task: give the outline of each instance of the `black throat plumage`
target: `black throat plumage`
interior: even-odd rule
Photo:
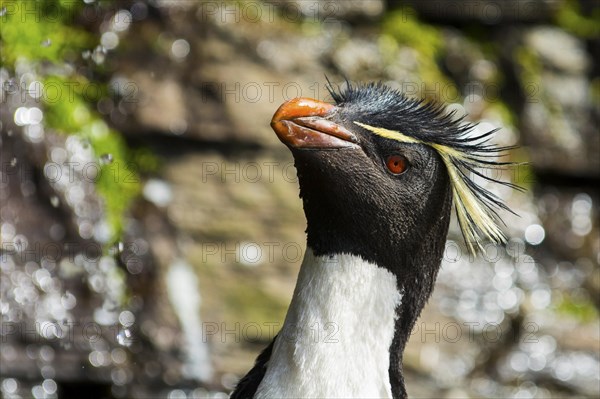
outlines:
[[[343,92],[331,91],[337,106],[310,99],[295,99],[283,105],[274,116],[272,126],[279,137],[291,150],[294,156],[307,223],[307,247],[316,256],[351,255],[389,271],[395,278],[398,292],[402,294],[402,304],[395,308],[396,315],[393,337],[389,346],[389,380],[392,396],[398,398],[407,397],[402,372],[402,354],[414,324],[432,291],[441,262],[454,199],[462,230],[468,240],[478,240],[480,236],[500,240],[501,234],[493,223],[494,207],[505,208],[500,199],[470,180],[469,173],[477,167],[497,167],[503,164],[491,158],[507,148],[497,148],[486,143],[491,132],[478,137],[468,136],[473,127],[455,120],[440,107],[407,98],[379,83],[355,87],[350,86]],[[277,346],[272,343],[259,357],[255,366],[240,382],[232,398],[253,397],[269,367],[268,362]]]
[[[307,220],[307,247],[313,250],[315,255],[324,256],[345,253],[355,255],[390,271],[396,276],[397,288],[402,295],[402,304],[396,308],[397,318],[395,324],[394,337],[389,349],[389,377],[394,399],[406,397],[406,391],[402,373],[402,354],[418,316],[431,294],[443,255],[450,218],[452,202],[450,182],[442,162],[430,162],[427,169],[427,179],[435,183],[429,185],[407,182],[422,200],[405,209],[386,207],[378,197],[389,197],[391,204],[401,192],[380,192],[373,186],[378,186],[376,176],[349,183],[347,189],[340,188],[335,197],[331,195],[331,176],[323,179],[323,174],[336,173],[337,168],[344,168],[350,155],[346,150],[330,154],[325,162],[312,151],[293,151],[300,181],[301,195]],[[344,198],[346,202],[340,207],[339,198]],[[410,150],[429,152],[426,148]],[[431,152],[433,160],[438,155]],[[356,196],[357,191],[364,195]]]

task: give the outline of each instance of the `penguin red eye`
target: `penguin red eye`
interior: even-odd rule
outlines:
[[[386,160],[386,165],[389,171],[393,174],[398,175],[403,173],[407,170],[408,166],[408,162],[406,158],[400,155],[390,155]]]

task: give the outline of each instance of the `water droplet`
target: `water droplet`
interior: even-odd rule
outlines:
[[[114,49],[118,46],[119,42],[119,38],[118,36],[115,32],[109,31],[104,33],[103,33],[101,37],[101,42],[104,47],[106,50],[110,50]]]
[[[116,243],[109,248],[109,255],[114,256],[116,256],[120,254],[120,243]]]
[[[50,379],[47,379],[43,381],[42,386],[43,389],[46,394],[52,395],[56,393],[57,389],[57,384],[54,380]]]
[[[120,368],[116,368],[111,371],[111,378],[114,384],[121,386],[126,384],[130,378],[130,376],[126,369]]]
[[[45,397],[45,394],[43,389],[41,385],[34,385],[31,390],[32,394],[35,399],[41,399]]]
[[[71,293],[68,291],[62,296],[61,301],[61,303],[64,308],[68,310],[72,309],[76,306],[77,301],[76,297]]]
[[[131,331],[126,328],[122,330],[117,334],[117,341],[120,345],[128,347],[131,346],[132,342],[133,342],[132,335]]]
[[[169,125],[169,129],[173,134],[180,135],[184,134],[187,130],[188,126],[186,121],[184,120],[176,120],[178,121],[174,121]]]
[[[119,316],[119,322],[125,327],[130,327],[135,321],[135,315],[130,311],[126,310],[126,311],[121,312]]]
[[[133,257],[129,257],[126,261],[126,267],[128,272],[132,274],[138,274],[142,272],[144,267],[142,262],[139,258],[135,257],[131,256]]]
[[[7,378],[2,381],[2,390],[7,393],[12,394],[17,392],[18,387],[18,383],[16,379],[12,378]]]
[[[113,162],[113,158],[112,154],[108,154],[108,153],[100,156],[100,164],[104,165],[109,164],[110,164]]]
[[[538,245],[544,240],[545,236],[545,230],[541,225],[537,224],[532,224],[526,228],[525,233],[525,239],[529,244],[534,245]]]
[[[55,351],[54,350],[51,346],[47,345],[43,345],[40,349],[39,356],[39,358],[45,362],[50,362],[54,359],[55,355]]]
[[[41,42],[41,46],[44,47],[50,47],[52,43],[51,39],[48,38],[46,39]]]
[[[125,363],[127,359],[127,355],[125,351],[124,350],[119,348],[116,348],[111,351],[111,357],[114,363],[117,364],[121,364]]]
[[[50,200],[51,204],[54,208],[57,208],[60,204],[60,198],[59,200],[58,196],[51,196]]]
[[[160,207],[164,207],[168,205],[172,200],[172,190],[169,184],[164,181],[157,179],[149,179],[144,186],[143,190],[143,194],[146,199],[151,202]]]
[[[105,61],[106,51],[103,46],[97,46],[94,50],[91,56],[92,60],[97,64],[101,64]]]
[[[171,54],[173,58],[177,60],[181,60],[185,58],[189,54],[190,50],[190,46],[188,42],[184,39],[177,39],[172,43],[171,50]]]
[[[187,396],[185,392],[183,390],[179,389],[175,389],[168,393],[168,399],[183,399],[187,398]]]
[[[90,363],[93,367],[102,367],[108,359],[106,359],[107,353],[106,353],[102,351],[95,351],[97,350],[93,351],[89,354],[88,359]]]
[[[112,26],[115,31],[120,32],[127,30],[132,20],[132,13],[127,10],[120,10],[112,17]]]
[[[34,124],[32,125],[25,126],[24,130],[24,134],[26,141],[33,143],[40,143],[44,138],[45,132],[43,126],[40,124]]]

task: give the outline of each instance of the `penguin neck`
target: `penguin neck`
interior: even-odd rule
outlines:
[[[358,256],[345,253],[339,254],[315,256],[310,247],[305,254],[292,300],[282,329],[275,340],[272,354],[264,377],[257,391],[256,397],[391,397],[405,390],[391,385],[403,380],[391,376],[392,371],[400,373],[401,369],[389,362],[401,361],[399,357],[389,354],[400,344],[403,349],[413,323],[404,331],[398,332],[399,320],[406,317],[403,311],[403,292],[395,274]]]

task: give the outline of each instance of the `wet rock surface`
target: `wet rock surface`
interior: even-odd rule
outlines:
[[[592,91],[598,69],[583,40],[552,26],[508,27],[504,18],[493,30],[482,15],[457,14],[456,18],[480,21],[494,33],[480,37],[443,24],[425,5],[387,24],[397,26],[420,13],[433,19],[433,31],[416,32],[444,50],[437,62],[427,48],[414,48],[401,34],[379,22],[395,9],[380,2],[315,2],[315,10],[336,12],[324,20],[308,13],[308,2],[253,3],[261,18],[249,17],[250,8],[232,5],[233,12],[185,2],[162,2],[144,6],[146,16],[133,22],[115,52],[107,55],[114,95],[97,106],[108,122],[122,133],[131,148],[148,148],[162,160],[160,169],[140,179],[141,194],[128,213],[121,245],[107,246],[105,217],[95,177],[69,168],[69,160],[88,165],[111,161],[87,149],[87,142],[46,129],[41,135],[35,123],[20,124],[17,109],[40,107],[6,83],[23,78],[24,72],[2,71],[2,134],[1,229],[2,396],[71,397],[86,395],[125,397],[198,397],[226,395],[281,326],[304,249],[304,222],[292,159],[267,124],[280,102],[299,95],[326,99],[325,73],[335,82],[379,79],[418,95],[451,102],[450,108],[479,122],[481,132],[502,126],[497,139],[501,145],[522,144],[511,159],[532,162],[501,176],[528,188],[525,194],[502,189],[498,192],[520,216],[504,215],[509,242],[506,247],[489,247],[478,257],[469,256],[454,221],[435,293],[419,320],[405,354],[406,384],[413,397],[596,397],[600,389],[598,314],[600,287],[600,252],[598,172],[598,115]],[[63,182],[46,173],[48,161],[60,166]],[[59,245],[58,256],[36,256]],[[72,323],[69,335],[57,335],[64,324]],[[134,12],[141,2],[120,6]],[[546,2],[539,2],[545,13],[551,8]],[[535,18],[520,13],[520,21]]]
[[[597,105],[593,104],[592,80],[589,73],[593,62],[585,47],[585,43],[559,29],[552,27],[536,27],[513,33],[518,37],[514,46],[510,47],[511,59],[519,77],[525,98],[522,109],[521,120],[524,143],[537,150],[531,154],[532,165],[542,173],[566,175],[586,176],[597,179],[600,168],[600,161],[597,155],[600,148],[600,137],[598,133],[600,118]]]

